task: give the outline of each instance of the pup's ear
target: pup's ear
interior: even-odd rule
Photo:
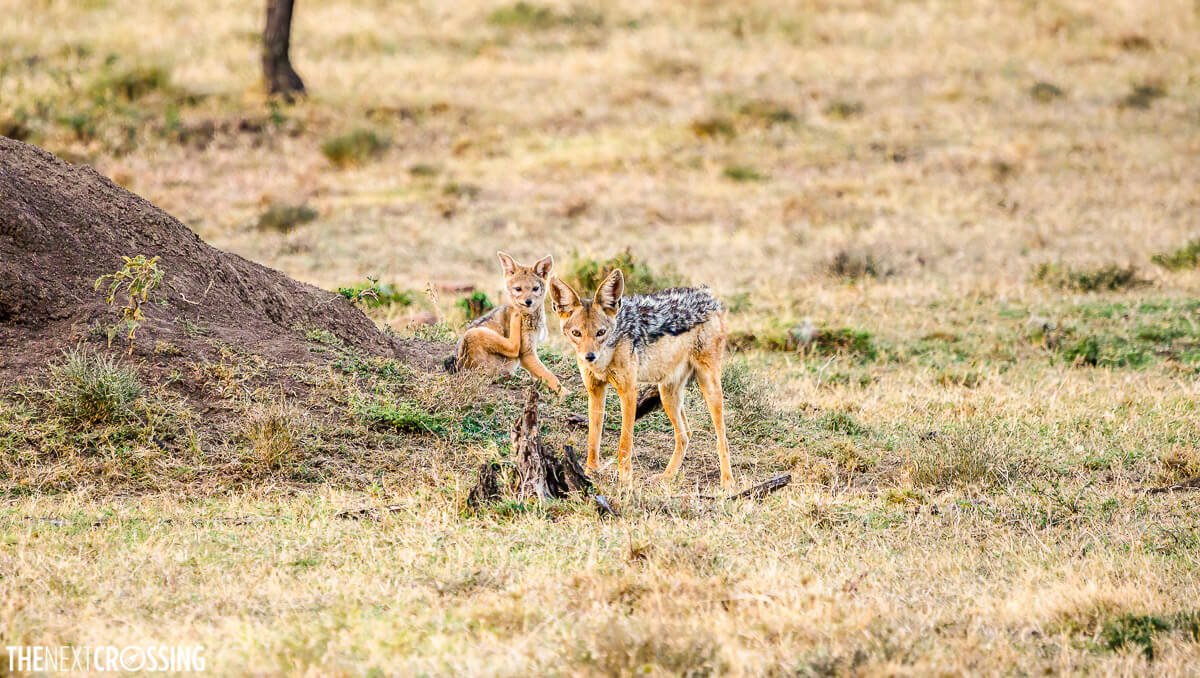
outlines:
[[[615,315],[619,309],[625,285],[623,274],[620,269],[614,269],[598,287],[594,297],[594,302],[610,316]]]
[[[511,256],[504,252],[498,250],[497,255],[502,267],[504,275],[507,277],[515,274],[518,267],[517,263]]]
[[[566,318],[570,316],[574,309],[581,305],[577,293],[566,283],[557,277],[553,277],[550,281],[550,293],[553,310],[562,318]]]
[[[537,261],[533,266],[533,270],[538,277],[545,279],[549,276],[553,266],[553,261],[552,256],[549,255]]]

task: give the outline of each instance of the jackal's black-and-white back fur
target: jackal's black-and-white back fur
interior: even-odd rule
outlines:
[[[708,288],[680,288],[662,290],[646,295],[634,295],[621,298],[620,307],[615,319],[615,326],[606,343],[610,347],[614,347],[623,340],[630,340],[635,351],[639,351],[664,336],[678,336],[705,322],[714,314],[722,311],[722,305]]]

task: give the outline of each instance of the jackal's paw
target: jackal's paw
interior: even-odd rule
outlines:
[[[651,476],[651,481],[665,486],[669,486],[673,484],[676,477],[675,473],[669,474],[665,472]]]
[[[732,475],[728,476],[722,476],[721,481],[721,488],[728,491],[733,488],[735,484],[734,479]]]

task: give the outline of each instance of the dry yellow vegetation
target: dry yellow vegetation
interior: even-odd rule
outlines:
[[[404,470],[359,483],[240,483],[236,489],[122,494],[85,483],[67,492],[24,492],[6,470],[0,524],[0,645],[202,643],[217,674],[784,674],[817,675],[1064,673],[1189,675],[1200,662],[1200,493],[1144,491],[1200,475],[1200,282],[1192,242],[1200,233],[1200,7],[1190,0],[1006,2],[863,0],[547,3],[309,0],[298,3],[291,56],[311,95],[292,106],[266,101],[258,79],[261,2],[154,0],[0,0],[0,130],[96,168],[185,221],[208,242],[330,290],[375,278],[402,294],[368,312],[400,333],[431,333],[409,322],[427,312],[458,322],[454,282],[498,294],[497,248],[524,259],[552,252],[563,271],[627,251],[648,271],[712,286],[729,304],[738,352],[731,360],[731,447],[741,485],[789,470],[794,485],[758,503],[695,500],[715,490],[712,431],[692,394],[698,433],[674,490],[648,482],[670,455],[670,431],[659,413],[638,427],[635,494],[622,498],[622,519],[602,522],[586,505],[502,506],[477,517],[462,510],[470,468],[504,452],[496,438],[439,435],[447,390],[417,393],[415,410],[381,415],[417,442],[372,441],[362,454]],[[246,456],[266,469],[296,463],[326,431],[287,429],[304,402],[250,407]],[[376,417],[373,402],[326,374],[320,391]],[[337,519],[340,508],[396,503],[380,522]],[[0,424],[0,455],[20,455],[12,429]],[[36,414],[20,403],[0,412],[31,426]],[[565,378],[573,368],[556,353],[548,364]]]

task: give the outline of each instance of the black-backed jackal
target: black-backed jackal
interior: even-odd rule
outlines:
[[[538,344],[548,337],[543,303],[548,289],[547,280],[553,265],[552,256],[546,256],[530,266],[523,266],[503,251],[498,253],[511,303],[498,306],[469,324],[457,347],[455,355],[446,361],[446,368],[452,372],[469,369],[479,369],[512,374],[518,363],[557,393],[561,390],[559,379],[541,363],[537,353]]]
[[[632,439],[639,383],[657,383],[663,407],[676,432],[674,453],[661,478],[669,482],[678,471],[691,434],[684,409],[685,388],[694,375],[711,415],[717,440],[722,488],[733,484],[723,416],[722,363],[726,341],[725,312],[719,301],[706,288],[674,288],[646,295],[624,297],[624,278],[620,270],[615,270],[601,283],[592,300],[581,299],[574,289],[556,277],[551,279],[551,304],[562,321],[562,331],[575,348],[579,368],[589,400],[587,468],[596,470],[607,386],[611,384],[618,392],[623,420],[618,448],[618,468],[621,485],[632,485]]]

